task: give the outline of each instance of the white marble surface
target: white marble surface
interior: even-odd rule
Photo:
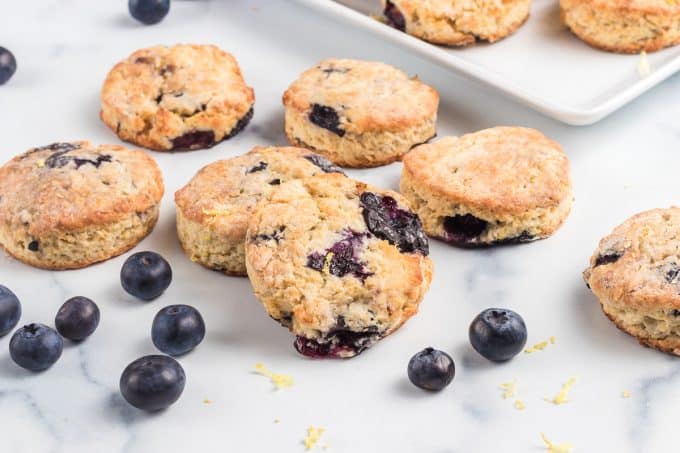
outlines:
[[[568,127],[542,117],[365,34],[355,31],[282,0],[175,1],[168,19],[154,27],[141,27],[128,18],[125,1],[57,0],[2,1],[0,17],[0,44],[15,52],[20,68],[10,84],[0,88],[0,150],[2,161],[33,146],[74,139],[119,143],[98,119],[100,84],[111,65],[137,48],[159,43],[213,42],[236,54],[257,95],[255,119],[245,133],[210,150],[180,154],[151,153],[163,168],[167,187],[159,225],[136,250],[153,249],[168,257],[176,279],[163,297],[147,305],[133,300],[122,292],[117,277],[124,256],[80,271],[42,272],[0,255],[0,282],[12,288],[23,301],[23,322],[40,321],[51,324],[57,308],[67,297],[84,294],[99,302],[103,319],[96,334],[80,346],[67,345],[61,360],[47,372],[33,375],[14,366],[7,351],[8,337],[0,339],[0,452],[90,453],[304,451],[301,441],[308,425],[324,426],[328,452],[543,452],[540,431],[555,441],[571,441],[578,452],[637,452],[678,450],[674,423],[680,416],[680,361],[639,346],[606,321],[579,275],[599,238],[631,214],[644,209],[672,205],[680,196],[680,123],[680,76],[673,78],[603,122],[587,128]],[[463,251],[432,244],[436,275],[419,314],[397,333],[351,361],[309,361],[298,356],[291,347],[292,337],[268,318],[251,293],[248,281],[204,270],[183,257],[175,235],[173,193],[206,163],[245,152],[253,145],[283,143],[281,93],[300,71],[327,56],[371,58],[395,64],[436,86],[442,95],[439,135],[458,134],[500,124],[535,126],[564,145],[572,162],[576,196],[575,210],[562,229],[551,239],[528,245],[481,251]],[[201,310],[209,328],[203,345],[180,361],[187,372],[187,388],[177,404],[162,414],[146,415],[127,406],[118,394],[118,380],[123,367],[138,356],[155,352],[148,333],[154,312],[170,303],[191,303]],[[477,357],[467,342],[467,326],[477,312],[492,305],[517,309],[526,318],[531,344],[555,335],[557,344],[503,365],[492,365]],[[457,374],[452,386],[438,394],[426,394],[411,386],[404,373],[411,354],[430,345],[449,351],[457,362]],[[249,373],[256,361],[295,378],[296,386],[275,393],[266,379]],[[400,163],[377,170],[350,172],[357,177],[385,187],[397,188]],[[516,378],[519,396],[528,407],[521,413],[502,397],[497,385]],[[546,402],[572,374],[580,376],[567,405],[555,406]],[[631,391],[630,399],[620,397],[623,390]]]

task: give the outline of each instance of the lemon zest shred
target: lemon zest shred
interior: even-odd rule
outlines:
[[[569,443],[564,443],[556,444],[552,442],[546,437],[544,433],[541,433],[541,437],[546,446],[548,453],[569,453],[573,450],[573,446]]]
[[[323,266],[322,271],[325,275],[330,273],[330,266],[334,253],[330,252],[326,255]]]
[[[524,352],[529,354],[532,353],[540,351],[544,349],[548,346],[549,342],[547,340],[539,343],[535,344],[531,347],[524,350]]]
[[[206,399],[203,400],[203,403],[206,404],[211,404],[212,402],[211,400],[206,398]]]
[[[38,168],[43,168],[45,165],[45,160],[43,159],[41,159],[37,161],[36,164]]]
[[[549,340],[551,344],[555,344],[556,343],[556,339],[555,336],[550,336]]]
[[[277,390],[280,389],[292,387],[294,385],[294,381],[292,377],[288,375],[281,374],[275,373],[266,368],[262,363],[257,363],[255,366],[255,373],[259,374],[268,378],[269,378]]]
[[[316,445],[324,431],[324,428],[311,426],[307,430],[307,435],[303,441],[305,446],[305,450],[311,450]]]
[[[551,399],[545,398],[545,400],[556,405],[566,404],[569,400],[568,397],[571,389],[578,379],[575,377],[570,377],[567,382],[563,385],[561,389],[555,397]]]
[[[630,398],[632,395],[630,391],[626,390],[624,390],[621,395],[623,399],[624,398]]]
[[[514,406],[517,410],[522,411],[526,408],[526,406],[524,402],[518,399],[514,402]]]
[[[503,399],[507,399],[515,396],[516,394],[517,385],[516,380],[513,380],[513,381],[500,384],[500,389],[504,390],[503,391],[502,395]]]

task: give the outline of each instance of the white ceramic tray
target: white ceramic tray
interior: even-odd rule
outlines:
[[[383,24],[370,16],[380,13],[380,0],[297,0],[297,1],[345,21],[354,26],[371,32],[448,68],[459,74],[482,83],[548,116],[572,125],[588,125],[600,120],[642,94],[680,69],[680,46],[652,54],[647,57],[652,72],[641,77],[638,67],[641,57],[637,55],[619,55],[593,49],[578,40],[560,23],[558,2],[554,0],[534,0],[530,19],[514,35],[492,45],[480,44],[461,49],[436,46],[412,37]]]

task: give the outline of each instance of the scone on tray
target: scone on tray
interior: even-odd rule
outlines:
[[[608,51],[623,53],[653,52],[680,43],[680,2],[675,0],[560,0],[562,21],[579,38],[591,46]]]
[[[614,229],[612,233],[602,239],[590,260],[590,264],[584,273],[584,280],[598,300],[605,315],[620,329],[635,337],[641,344],[676,355],[680,355],[680,208],[673,207],[665,209],[655,209],[635,215]]]
[[[559,145],[536,130],[518,127],[497,127],[457,137],[445,137],[433,143],[419,146],[404,156],[400,190],[420,217],[428,235],[461,247],[475,247],[533,241],[550,236],[563,222],[570,212],[573,200],[571,179],[568,159]]]
[[[10,255],[32,266],[48,269],[71,269],[80,268],[121,254],[133,247],[153,229],[158,217],[160,203],[164,190],[161,172],[154,160],[143,152],[113,145],[94,145],[86,141],[53,144],[32,149],[16,157],[0,168],[0,244]]]
[[[202,168],[186,186],[176,192],[175,197],[177,208],[177,232],[183,248],[191,259],[209,268],[233,275],[246,275],[244,245],[248,220],[257,202],[274,187],[291,179],[308,177],[321,173],[342,173],[341,169],[335,166],[325,158],[306,149],[290,147],[256,147],[248,153],[238,157],[217,161]]]
[[[365,168],[385,165],[399,159],[414,146],[425,142],[436,135],[436,124],[439,96],[435,89],[397,69],[384,63],[343,59],[328,59],[306,71],[288,88],[283,97],[285,109],[285,132],[293,145],[307,148],[325,156],[340,166]]]
[[[328,174],[288,182],[275,188],[257,206],[249,222],[246,241],[246,267],[256,295],[272,318],[291,330],[296,337],[295,347],[301,354],[315,358],[334,357],[345,358],[354,356],[397,329],[418,311],[418,306],[429,287],[432,276],[432,263],[428,256],[428,242],[417,215],[411,211],[403,197],[392,191],[379,189],[337,174]]]
[[[213,45],[181,45],[159,46],[138,50],[112,68],[101,89],[101,118],[121,139],[156,151],[175,151],[208,148],[237,134],[245,128],[253,116],[254,92],[245,82],[238,64],[234,57]]]
[[[431,43],[452,46],[465,46],[480,41],[492,43],[504,38],[516,31],[527,19],[530,12],[531,0],[474,0],[382,0],[384,20],[394,28]]]

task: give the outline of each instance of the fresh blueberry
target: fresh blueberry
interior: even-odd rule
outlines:
[[[0,85],[5,84],[14,74],[17,68],[16,60],[14,56],[10,51],[5,48],[0,46]]]
[[[527,329],[523,318],[512,310],[497,308],[483,310],[472,322],[469,329],[469,339],[474,349],[488,360],[499,362],[509,360],[519,353],[525,345],[527,340]]]
[[[428,347],[414,355],[409,362],[407,370],[410,381],[418,387],[426,390],[435,391],[441,390],[450,384],[454,377],[455,373],[455,365],[453,359],[445,352]]]
[[[184,390],[186,379],[184,370],[176,360],[168,356],[160,355],[148,355],[135,360],[126,367],[121,376],[119,385],[121,394],[129,404],[139,409],[147,411],[158,411],[168,407],[178,400]]]
[[[127,258],[122,267],[120,275],[122,285],[126,292],[140,299],[147,301],[153,300],[162,294],[170,284],[172,280],[172,271],[168,262],[160,255],[154,252],[148,251],[136,253]]]
[[[170,0],[129,0],[128,5],[130,14],[136,19],[141,22],[148,25],[155,24],[161,21],[168,14],[170,7]]]
[[[487,230],[489,223],[486,221],[469,214],[445,217],[443,225],[447,235],[446,240],[456,245],[466,245],[473,241],[479,236]]]
[[[42,324],[33,323],[17,329],[10,340],[9,349],[11,357],[15,363],[24,368],[33,371],[41,371],[50,367],[58,360],[62,353],[63,347],[63,341],[61,336],[53,329]]]
[[[151,334],[154,345],[161,351],[172,356],[176,356],[184,354],[195,348],[203,339],[205,335],[205,325],[202,316],[194,307],[186,305],[170,305],[160,310],[156,315],[153,321]]]
[[[98,307],[91,299],[84,297],[78,296],[69,299],[63,304],[57,313],[55,320],[55,326],[57,330],[63,337],[73,341],[82,341],[91,335],[96,329],[100,320],[100,312]]]
[[[4,336],[16,326],[21,316],[22,311],[20,302],[16,295],[11,290],[0,284],[0,337]]]

